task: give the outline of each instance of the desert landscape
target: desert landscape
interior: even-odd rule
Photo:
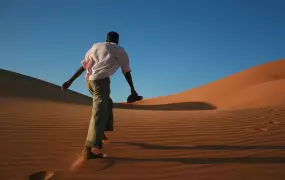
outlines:
[[[285,58],[249,68],[205,85],[172,95],[146,99],[132,104],[123,102],[114,104],[115,126],[115,131],[107,134],[110,140],[104,148],[109,158],[89,160],[81,163],[77,163],[78,156],[81,152],[84,145],[91,113],[92,99],[88,97],[72,91],[62,92],[59,86],[15,72],[0,70],[0,139],[1,143],[0,156],[0,180],[41,180],[45,179],[102,180],[111,180],[118,179],[129,180],[162,179],[219,180],[223,179],[232,180],[248,179],[269,180],[283,180],[285,175]]]

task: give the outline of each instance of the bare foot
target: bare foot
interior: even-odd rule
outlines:
[[[106,157],[106,154],[102,153],[100,149],[94,149],[95,152],[92,152],[92,149],[89,147],[85,147],[81,156],[83,160],[84,159],[86,160],[91,159],[102,158]]]

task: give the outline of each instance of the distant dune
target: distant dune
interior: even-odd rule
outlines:
[[[114,113],[115,131],[107,134],[111,141],[104,145],[104,151],[110,157],[101,160],[77,161],[84,145],[91,113],[92,98],[72,91],[61,92],[60,87],[44,81],[16,73],[0,69],[0,180],[112,180],[116,179],[129,180],[170,180],[183,179],[199,180],[204,179],[219,180],[223,179],[230,180],[248,179],[253,180],[283,180],[285,176],[285,88],[285,60],[279,60],[251,68],[197,88],[172,95],[148,99],[132,104],[116,103]]]
[[[142,100],[134,104],[138,105],[155,105],[179,103],[201,102],[210,105],[219,109],[224,108],[240,108],[261,107],[268,106],[285,104],[285,60],[283,59],[277,61],[271,62],[254,67],[248,69],[238,73],[196,88],[187,91],[172,95]]]

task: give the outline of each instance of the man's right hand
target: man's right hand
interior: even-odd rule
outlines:
[[[142,100],[144,98],[141,96],[137,96],[139,95],[130,94],[132,95],[129,95],[127,99],[127,103],[131,103]]]
[[[71,81],[67,81],[62,85],[61,90],[63,91],[67,89],[71,86],[72,82]]]

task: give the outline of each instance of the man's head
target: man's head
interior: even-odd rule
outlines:
[[[119,34],[116,32],[112,31],[108,33],[107,36],[106,42],[110,42],[114,43],[119,44]]]

